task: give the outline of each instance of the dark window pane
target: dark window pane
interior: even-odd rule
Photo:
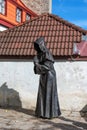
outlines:
[[[31,16],[28,14],[26,14],[26,20],[30,20]]]
[[[17,22],[21,22],[21,17],[22,11],[18,8],[17,7],[16,14],[16,20]]]
[[[0,12],[1,14],[5,14],[5,0],[0,0]]]

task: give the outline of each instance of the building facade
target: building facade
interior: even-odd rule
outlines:
[[[38,14],[47,13],[51,13],[52,9],[52,0],[22,0],[26,5],[27,7],[34,11]]]
[[[73,24],[68,22],[57,16],[50,14],[43,14],[43,15],[36,17],[36,18],[24,23],[20,26],[18,26],[14,28],[0,33],[0,106],[11,106],[18,105],[18,102],[11,102],[11,99],[17,99],[19,93],[19,97],[22,104],[22,107],[25,108],[29,109],[33,107],[35,107],[37,98],[39,79],[39,75],[35,75],[33,69],[34,65],[33,64],[33,58],[36,53],[33,47],[33,43],[38,37],[43,36],[45,39],[46,45],[53,55],[55,60],[54,64],[57,76],[57,83],[59,100],[61,109],[66,110],[75,111],[79,111],[83,109],[87,104],[87,31]],[[17,92],[17,95],[14,94],[8,93],[11,89]]]
[[[30,20],[30,18],[37,16],[36,13],[35,13],[26,7],[22,1],[20,0],[0,0],[0,31],[2,31],[8,28],[10,28],[17,25],[22,23],[23,22],[27,20]]]

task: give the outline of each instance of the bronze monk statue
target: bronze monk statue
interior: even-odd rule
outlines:
[[[56,77],[56,73],[53,65],[54,63],[54,59],[52,55],[48,49],[46,47],[45,42],[43,37],[41,37],[37,39],[34,43],[34,48],[37,52],[37,54],[34,58],[34,72],[35,74],[39,74],[40,76],[39,86],[38,93],[36,108],[36,109],[35,113],[37,117],[48,118],[48,119],[52,118],[57,117],[61,114],[60,109],[58,98],[57,89]]]

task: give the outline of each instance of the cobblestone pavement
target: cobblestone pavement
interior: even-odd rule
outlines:
[[[62,111],[62,115],[58,118],[51,119],[47,120],[49,119],[44,119],[36,118],[34,115],[34,111],[32,110],[28,110],[22,109],[18,110],[4,109],[0,109],[0,130],[87,130],[87,118],[85,117],[86,118],[81,117],[79,113],[78,112],[74,112]]]

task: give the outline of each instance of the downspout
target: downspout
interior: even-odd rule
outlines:
[[[52,0],[49,0],[49,13],[52,13]]]

